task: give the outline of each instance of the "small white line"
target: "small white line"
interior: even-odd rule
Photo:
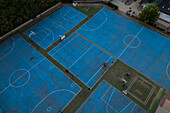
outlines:
[[[90,78],[86,84],[87,84],[92,80],[90,79],[94,78],[94,76],[104,67],[102,66],[94,75]],[[111,57],[112,59],[112,55],[106,62],[107,63],[110,59]]]
[[[63,17],[65,20],[65,17],[67,14],[68,13],[71,11],[71,7],[64,15]]]
[[[12,85],[9,85],[3,89],[0,93],[1,94],[2,93],[10,87]]]
[[[11,49],[8,53],[1,57],[0,56],[0,60],[1,60],[10,54],[13,50],[15,46],[15,40],[13,38],[13,45]]]
[[[122,109],[119,113],[123,112],[132,102],[132,100],[126,107]]]
[[[129,46],[134,40],[143,29],[144,28],[143,26],[135,36],[126,47],[121,53],[118,57],[119,59],[120,57],[126,50]]]
[[[112,87],[111,85],[101,98],[102,100],[103,98],[110,89]]]
[[[104,11],[102,10],[104,9],[101,9],[102,13],[103,11],[106,17],[105,18],[105,19],[102,24],[100,24],[97,28],[89,29],[83,29],[81,26],[80,30],[81,29],[85,31],[93,31],[98,29],[103,26],[106,22],[108,17],[107,16],[106,12]],[[99,10],[99,12],[100,12],[100,11]],[[91,17],[91,19],[92,19],[92,18]]]
[[[68,69],[72,67],[76,62],[88,52],[94,45],[93,44],[90,48],[79,57]]]
[[[118,111],[116,110],[104,100],[102,98],[102,101],[106,104],[108,104],[108,106],[118,113]]]
[[[50,93],[43,98],[34,108],[31,112],[32,113],[33,113],[38,106],[49,96],[54,93],[60,91],[66,91],[70,92],[74,94],[74,97],[76,95],[73,91],[65,89],[58,89],[60,90],[56,90]]]
[[[68,30],[62,26],[58,24],[59,28],[60,27],[66,31],[70,31]],[[50,17],[47,18],[55,24],[57,24],[57,23],[50,18]]]
[[[115,90],[114,88],[109,99],[106,107],[106,111],[109,113],[108,110],[108,106],[111,99]],[[116,109],[115,111],[117,112]]]
[[[62,49],[64,47],[70,42],[74,39],[75,39],[75,37],[79,36],[77,35],[74,37],[63,46],[55,52],[52,54],[52,56]]]
[[[136,105],[137,104],[135,104],[130,113],[132,113]]]

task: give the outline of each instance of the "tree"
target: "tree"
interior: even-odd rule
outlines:
[[[149,5],[145,7],[142,11],[143,12],[139,14],[139,18],[140,20],[148,23],[149,24],[153,25],[157,20],[159,16],[160,15],[158,6],[151,4],[153,5]]]

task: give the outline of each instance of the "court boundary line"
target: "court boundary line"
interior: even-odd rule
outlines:
[[[94,45],[93,44],[89,47],[91,48],[89,48],[77,59],[76,60],[76,61],[71,64],[68,68],[69,69],[79,60],[91,49]]]
[[[90,30],[82,28],[83,27],[82,25],[79,29],[83,30],[84,31],[94,31],[99,29],[100,28],[107,22],[108,18],[107,13],[104,11],[102,10],[105,8],[103,8],[98,12],[90,19],[89,20],[93,19],[98,13],[102,11],[102,13],[103,11],[105,15],[105,19],[102,24],[101,24],[96,28],[90,29]],[[84,26],[87,22],[84,24],[83,24]]]
[[[45,38],[44,39],[39,42],[36,42],[36,44],[38,44],[41,48],[46,49],[51,46],[54,42],[53,43],[54,39],[54,34],[52,30],[43,25],[38,26],[40,27],[36,27],[34,26],[28,29],[27,31],[23,32],[23,34],[24,34],[28,37],[35,42],[34,38],[33,37],[29,37],[29,36],[31,33],[27,35],[27,33],[25,32],[32,31],[34,32],[33,29],[36,28],[34,29],[39,28],[43,28],[46,30],[41,30],[36,33],[35,31],[35,37],[36,35],[36,34],[42,32],[46,34],[47,34]],[[51,34],[52,35],[52,39],[50,43],[49,42],[49,46],[48,44],[47,47],[43,47],[43,45],[41,45],[44,41],[46,38],[47,40],[47,37]],[[48,32],[48,34],[44,31],[47,30]],[[38,40],[41,40],[39,39],[41,38],[37,37]],[[40,24],[41,23],[37,23],[36,25]],[[44,46],[46,46],[46,45],[45,43]]]
[[[71,30],[69,30],[67,29],[61,25],[58,24],[49,17],[46,18],[51,21],[52,23],[53,21],[53,25],[57,24],[59,27],[67,32]],[[57,19],[57,21],[58,21],[58,20]],[[62,23],[62,22],[61,21],[61,23]],[[55,26],[54,25],[54,27],[55,27]],[[65,34],[66,34],[66,33],[65,32]]]
[[[69,43],[77,37],[79,35],[77,35],[75,36],[62,46],[56,51],[51,55],[49,54],[50,50],[48,53],[51,57],[52,56],[58,52],[62,49]],[[54,48],[51,50],[52,51]],[[59,43],[59,45],[60,45],[60,44]],[[65,66],[64,65],[64,67],[65,67]]]
[[[103,96],[102,95],[101,100],[107,104],[114,110],[118,113],[120,113],[124,111],[130,104],[134,103],[134,107],[136,105],[138,105],[128,97],[121,92],[113,86],[108,82],[105,80],[110,86]],[[107,92],[108,94],[108,92],[112,87],[115,91],[115,88],[118,92],[124,96],[125,96],[125,98],[130,100],[130,102],[119,112],[108,103],[110,102],[106,102],[103,98],[106,94]],[[140,107],[140,108],[144,109],[141,107]],[[112,97],[111,95],[110,97]]]
[[[5,56],[0,57],[0,61],[1,60],[3,59],[11,53],[15,47],[15,43],[16,43],[14,39],[13,38],[11,39],[15,42],[12,43],[14,43],[12,47],[7,53],[8,54],[3,55]]]
[[[30,71],[43,61],[46,59],[47,60],[50,62],[52,63],[50,64],[53,64],[54,66],[54,67],[60,70],[62,74],[63,72],[64,76],[65,76],[69,79],[80,88],[80,90],[77,94],[83,89],[75,82],[71,79],[61,70],[55,65],[54,65],[54,63],[53,63],[47,59],[46,57],[34,48],[24,39],[18,34],[20,38],[24,41],[26,42],[24,43],[27,43],[30,47],[31,48],[35,51],[36,51],[40,54],[42,55],[42,59],[37,63],[33,66],[31,67],[32,68],[27,71],[29,72]],[[0,95],[2,93],[10,87],[11,85],[10,84],[1,91],[0,90]],[[21,77],[24,75],[20,76]],[[13,88],[15,88],[14,86]],[[44,58],[43,59],[43,57],[44,57]],[[31,79],[31,76],[30,77]],[[16,81],[15,80],[15,82],[16,82]],[[29,82],[29,81],[28,80],[28,82]],[[73,97],[73,99],[74,99],[74,98]],[[71,101],[70,100],[70,102],[71,102]]]
[[[94,75],[85,83],[88,84],[96,75],[103,67],[102,65],[95,73],[96,74],[92,74]],[[111,56],[110,55],[109,59],[106,60],[106,63],[113,57]],[[102,76],[103,76],[103,75],[102,74]]]
[[[82,80],[76,76],[76,74],[74,72],[70,71],[77,79],[81,81],[81,83],[82,83],[89,88],[92,89],[95,84],[102,78],[100,77],[104,77],[103,76],[110,68],[114,63],[113,63],[112,63],[110,67],[104,72],[94,84],[92,87],[90,87],[87,85],[85,85],[87,84],[82,81],[84,80]],[[51,57],[52,56],[53,60],[54,58],[55,60],[56,61],[61,65],[67,69],[69,69],[65,67],[67,66],[65,66],[58,61],[53,57],[54,54],[57,54],[55,53],[59,51],[60,50],[57,51],[52,54],[51,55],[49,54],[50,50],[48,53]],[[72,40],[74,39],[72,37],[72,39],[65,44],[65,45],[60,48],[61,49],[62,48]],[[112,56],[106,52],[101,50],[103,52],[109,55],[111,59]],[[78,35],[82,37],[83,39],[83,37],[75,32],[77,34],[74,38],[78,36]],[[98,48],[95,44],[92,43],[92,45],[96,46]],[[113,57],[115,60],[114,62],[115,62],[116,60],[118,60]],[[88,39],[87,41],[89,42]],[[86,39],[85,38],[85,40],[86,40]],[[51,51],[52,51],[52,50],[51,49]]]
[[[33,113],[38,106],[46,99],[51,95],[57,92],[61,92],[59,91],[64,92],[69,92],[73,94],[74,94],[73,99],[75,98],[75,97],[79,92],[77,94],[74,92],[70,90],[66,89],[57,89],[53,91],[46,95],[42,100],[37,103],[39,104],[35,104],[37,105],[32,109],[31,113]],[[68,105],[67,103],[66,106]],[[63,109],[66,107],[62,108]],[[70,103],[69,101],[68,103]],[[81,91],[81,90],[80,89],[80,91]],[[71,100],[72,102],[72,99]],[[61,111],[62,111],[62,110],[61,109]]]
[[[130,98],[127,96],[123,94],[124,93],[120,91],[115,87],[107,81],[104,79],[102,80],[105,81],[109,84],[119,92],[125,96],[127,98],[133,102],[134,104],[139,106],[139,107],[145,111],[147,111],[141,107],[141,106],[136,103]]]
[[[108,106],[113,95],[115,90],[115,88],[113,89],[108,101],[106,108],[107,113],[109,113],[108,110]],[[116,112],[118,111],[114,108],[114,109]]]
[[[109,107],[118,113],[113,107],[104,100],[101,101],[105,103],[107,108],[107,103]],[[108,109],[106,108],[106,109]]]
[[[142,27],[135,36],[129,43],[126,47],[119,55],[117,58],[119,59],[123,53],[127,50],[129,46],[136,38],[144,28],[144,26],[142,26]]]
[[[61,71],[62,75],[63,73],[65,77],[66,76],[69,80],[70,79],[70,80],[72,83],[70,85],[73,83],[77,85],[80,89],[80,90],[70,101],[63,109],[64,110],[72,101],[81,91],[82,89],[81,85],[80,87],[79,84],[78,84],[68,77],[60,68],[57,67],[59,66],[57,66],[47,58],[42,54],[34,48],[32,47],[30,43],[29,43],[24,39],[22,38],[23,37],[18,34],[20,37],[21,38],[26,42],[26,44],[27,42],[29,46],[30,44],[30,47],[34,49],[34,51],[38,52],[40,54],[48,61],[52,64],[53,64],[54,68],[56,68]],[[58,63],[60,64],[59,61]],[[64,67],[63,64],[62,66]],[[83,83],[81,80],[80,81]],[[52,56],[52,58],[53,58],[53,57]],[[66,69],[67,69],[67,68],[66,67]],[[87,87],[88,87],[88,86],[87,85]],[[0,94],[1,94],[1,93],[0,92]]]
[[[113,64],[114,66],[114,64],[117,60],[116,58],[115,60],[110,66],[103,74],[98,80],[96,80],[95,84],[92,86],[97,85],[96,84],[108,71],[112,66]],[[94,87],[90,88],[92,89]],[[112,58],[114,58],[113,56]],[[104,79],[103,78],[103,80],[104,80]]]
[[[110,53],[96,44],[91,41],[92,40],[87,39],[87,38],[76,31],[75,33],[77,33],[77,34],[85,39],[100,49],[109,55],[116,59],[118,59],[118,58],[114,56]]]

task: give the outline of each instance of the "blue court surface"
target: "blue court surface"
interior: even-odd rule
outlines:
[[[78,110],[77,113],[146,113],[146,111],[140,107],[124,95],[107,82],[108,81],[103,80],[100,84],[90,96],[83,104]]]
[[[163,86],[165,88],[169,90],[170,90],[170,39],[169,39],[165,37],[146,28],[144,28],[137,37],[139,41],[138,41],[140,45],[136,48],[130,48],[135,46],[134,45],[132,42],[130,45],[123,53],[119,60],[121,60],[140,72],[159,84]]]
[[[101,10],[93,17],[80,28],[76,31],[79,33],[84,36],[91,41],[104,49],[116,57],[118,57],[121,53],[126,47],[126,46],[123,42],[124,37],[131,35],[135,35],[139,32],[138,31],[143,27],[138,24],[131,21],[105,8],[104,8]]]
[[[142,26],[115,13],[105,8],[104,8],[100,11],[92,18],[85,24],[80,28],[76,31],[78,32],[82,35],[107,51],[116,57],[143,74],[153,80],[167,89],[170,90],[170,40],[163,36]]]
[[[29,37],[43,48],[46,49],[52,44],[60,38],[59,34],[61,36],[65,34],[69,31],[79,23],[87,16],[85,15],[80,12],[69,6],[65,6],[63,7],[54,13],[43,20],[39,23],[35,25],[26,31],[24,33]]]
[[[24,113],[28,113],[49,112],[53,112],[57,113],[58,111],[62,111],[73,98],[78,94],[81,89],[79,86],[70,79],[50,62],[33,48],[25,41],[17,35],[0,44],[0,111],[3,113],[11,112]]]
[[[108,69],[115,60],[114,58],[91,43],[79,35],[75,33],[74,33],[48,53],[61,64],[69,70],[76,76],[86,85],[90,88],[92,88],[95,84],[102,76]],[[106,64],[106,67],[104,67],[104,64]]]

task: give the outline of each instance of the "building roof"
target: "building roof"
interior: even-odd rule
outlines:
[[[170,15],[170,0],[161,0],[158,5],[159,8],[161,12],[166,13],[164,14]]]

